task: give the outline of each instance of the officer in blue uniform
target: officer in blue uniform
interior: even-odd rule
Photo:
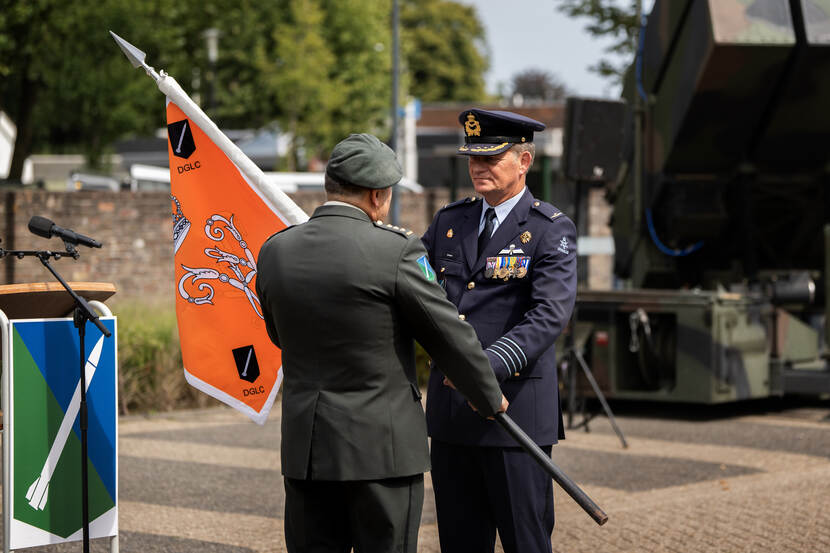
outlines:
[[[467,139],[457,153],[468,156],[470,177],[480,198],[467,198],[440,209],[422,239],[441,284],[463,318],[473,326],[510,405],[506,413],[545,451],[564,437],[557,381],[554,344],[571,316],[576,294],[576,231],[573,222],[557,208],[534,198],[524,184],[535,154],[534,133],[544,129],[543,123],[514,113],[469,109],[458,115]],[[493,552],[497,530],[506,553],[550,552],[554,521],[552,480],[501,427],[486,422],[473,412],[438,365],[430,375],[426,409],[428,432],[432,438],[431,461],[441,547],[444,553]]]

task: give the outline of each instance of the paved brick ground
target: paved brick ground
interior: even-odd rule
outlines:
[[[554,448],[554,460],[596,500],[611,518],[607,525],[598,528],[558,487],[556,491],[557,524],[552,540],[554,552],[731,552],[830,552],[830,402],[814,402],[805,408],[789,404],[778,410],[771,406],[730,409],[633,407],[621,406],[618,418],[631,446],[624,451],[605,418],[593,421],[590,433],[571,431],[567,440]],[[261,428],[225,408],[201,412],[125,419],[120,422],[120,550],[125,552],[274,553],[285,551],[282,524],[283,492],[279,470],[279,422],[275,416]],[[429,478],[421,530],[419,552],[439,552]],[[80,544],[73,545],[29,551],[80,551]],[[107,550],[105,541],[92,543],[95,553]]]

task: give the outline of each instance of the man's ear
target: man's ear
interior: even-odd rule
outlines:
[[[533,157],[531,153],[527,151],[522,151],[519,157],[520,169],[520,174],[524,175],[527,174],[532,163]]]
[[[383,189],[370,189],[370,203],[374,209],[378,209],[383,203]]]

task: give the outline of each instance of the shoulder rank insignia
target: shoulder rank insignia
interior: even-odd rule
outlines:
[[[446,234],[447,238],[452,238],[454,234],[453,230],[451,227],[447,232]]]
[[[441,208],[443,210],[453,208],[464,205],[471,205],[476,202],[477,199],[474,195],[469,197],[465,197],[450,203],[446,205]]]
[[[525,231],[520,235],[520,239],[523,244],[526,244],[531,240],[532,236],[530,232],[529,231]]]
[[[436,275],[433,269],[430,264],[426,255],[424,255],[417,259],[417,263],[427,281],[436,281]]]

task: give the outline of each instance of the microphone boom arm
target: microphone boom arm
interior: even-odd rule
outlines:
[[[69,285],[52,267],[49,263],[50,258],[57,260],[63,257],[68,256],[78,259],[79,253],[67,243],[67,252],[57,252],[46,250],[39,251],[35,250],[6,250],[0,247],[0,259],[10,255],[20,259],[33,256],[38,258],[41,262],[75,300],[76,305],[84,314],[106,337],[110,337],[111,333],[100,321],[98,317],[91,308],[86,300],[77,294]]]

